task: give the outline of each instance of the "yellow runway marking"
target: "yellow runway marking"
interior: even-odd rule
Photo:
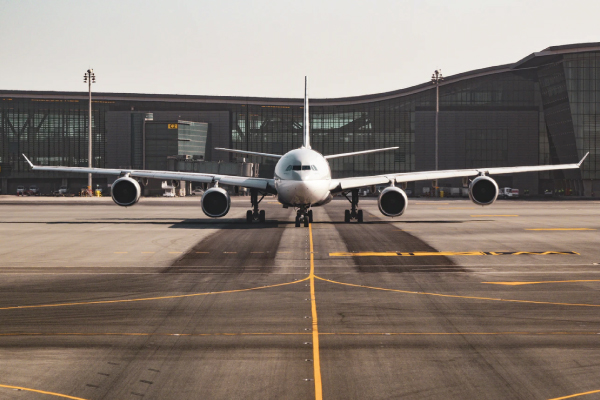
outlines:
[[[591,228],[530,228],[524,230],[535,231],[594,231],[597,229]]]
[[[548,400],[561,400],[568,399],[585,395],[597,393],[600,393],[600,390],[595,390],[593,391],[585,392],[562,397],[550,399]]]
[[[573,252],[559,252],[555,251],[537,252],[514,251],[510,252],[491,252],[475,251],[453,252],[445,252],[440,252],[358,252],[354,253],[350,252],[339,252],[329,253],[329,257],[365,257],[374,256],[393,257],[397,256],[402,257],[438,256],[490,256],[513,255],[580,255],[579,253]]]
[[[471,217],[517,217],[520,215],[471,215]]]
[[[312,319],[313,358],[314,377],[315,387],[315,400],[322,400],[322,388],[320,364],[319,341],[319,337],[317,313],[315,291],[315,285],[314,281],[315,277],[314,271],[315,267],[314,262],[314,250],[313,243],[312,224],[309,224],[309,228],[310,250],[311,254],[310,261],[311,266],[309,278],[310,278],[311,303]]]
[[[109,300],[85,302],[60,303],[40,305],[19,306],[5,307],[0,308],[0,310],[25,309],[36,308],[59,307],[83,305],[104,304],[124,303],[131,302],[162,300],[211,295],[219,294],[234,293],[264,289],[294,284],[309,280],[309,276],[299,280],[277,284],[251,288],[230,290],[226,291],[212,292],[196,293],[183,295],[163,296],[159,297],[143,298],[119,300]]]
[[[547,302],[541,301],[520,300],[495,298],[472,296],[465,296],[444,294],[440,293],[420,292],[383,288],[347,283],[326,279],[315,275],[316,279],[336,284],[354,287],[377,290],[408,294],[413,294],[431,296],[451,298],[456,298],[474,300],[494,301],[520,303],[532,304],[555,305],[587,307],[600,307],[600,304],[570,303]]]
[[[51,392],[22,387],[7,385],[0,384],[0,388],[6,388],[10,389],[26,391],[50,395],[63,398],[75,400],[87,400],[79,397],[70,396],[62,394]]]
[[[548,281],[526,282],[483,282],[481,283],[490,284],[505,285],[509,286],[530,285],[535,284],[558,283],[565,283],[588,282],[600,282],[600,280],[566,280],[564,281]]]

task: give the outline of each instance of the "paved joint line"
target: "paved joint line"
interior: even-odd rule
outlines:
[[[528,228],[524,230],[533,231],[594,231],[597,229],[593,228]]]
[[[49,336],[80,336],[84,337],[95,336],[117,336],[168,337],[172,336],[179,337],[203,337],[226,336],[236,337],[243,336],[302,336],[313,335],[313,332],[228,332],[206,333],[173,333],[133,332],[56,332],[52,333],[46,332],[20,332],[16,333],[0,333],[0,337],[25,337],[36,336],[40,337]],[[600,332],[592,331],[551,331],[545,332],[541,331],[537,332],[531,331],[510,331],[508,332],[319,332],[319,335],[332,336],[459,336],[463,335],[468,336],[576,336],[595,336],[600,335]]]
[[[15,386],[7,385],[0,384],[0,388],[4,388],[18,390],[38,393],[45,394],[68,399],[77,400],[87,400],[79,397],[70,396],[63,394],[39,390],[28,388]]]
[[[488,252],[480,251],[471,251],[453,252],[449,251],[431,252],[406,252],[390,251],[388,252],[335,252],[329,253],[329,257],[367,257],[371,256],[384,257],[409,257],[432,256],[494,256],[517,255],[579,255],[581,254],[573,251],[550,251],[540,252],[518,251],[492,251]]]
[[[310,252],[310,276],[309,274],[310,282],[311,300],[312,322],[313,355],[314,380],[315,384],[315,400],[322,400],[322,386],[320,364],[319,341],[318,320],[316,304],[315,289],[315,276],[314,271],[315,267],[314,262],[314,252],[312,228],[312,222],[309,226]]]
[[[440,293],[420,292],[402,290],[376,287],[341,282],[327,279],[315,275],[316,279],[336,284],[354,287],[376,290],[386,291],[407,294],[411,294],[433,296],[451,298],[492,301],[507,302],[531,304],[553,305],[587,307],[600,307],[600,304],[570,303],[547,302],[543,301],[521,300],[509,299],[493,298],[474,296],[465,296],[445,294]]]

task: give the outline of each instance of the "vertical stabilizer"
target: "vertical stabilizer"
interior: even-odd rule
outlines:
[[[307,85],[307,78],[305,75],[305,85],[304,108],[303,131],[303,148],[311,149],[310,143],[309,114],[308,88]]]

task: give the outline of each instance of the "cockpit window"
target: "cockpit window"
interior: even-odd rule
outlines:
[[[294,171],[298,171],[301,170],[301,165],[294,165],[293,168]]]
[[[315,165],[311,165],[311,169],[314,171],[317,171],[317,169]]]
[[[311,166],[309,165],[302,165],[302,170],[311,170]]]
[[[286,171],[291,171],[293,166],[291,165],[289,165],[286,169]]]

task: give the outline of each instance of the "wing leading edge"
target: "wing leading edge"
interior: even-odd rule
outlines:
[[[47,166],[40,166],[34,165],[23,153],[23,155],[33,170],[42,171],[64,172],[77,173],[89,173],[103,175],[127,175],[138,178],[147,178],[165,180],[180,180],[203,183],[215,183],[265,190],[271,193],[275,193],[274,179],[257,178],[226,175],[184,172],[123,169],[112,169],[77,167]]]
[[[404,173],[399,173],[362,177],[345,178],[332,180],[330,188],[332,192],[339,192],[345,190],[373,185],[393,183],[399,183],[426,180],[430,180],[450,178],[467,177],[479,175],[494,175],[516,173],[533,172],[568,169],[576,169],[580,167],[589,154],[589,151],[578,163],[551,165],[525,166],[510,167],[482,168],[455,170],[427,171]]]

